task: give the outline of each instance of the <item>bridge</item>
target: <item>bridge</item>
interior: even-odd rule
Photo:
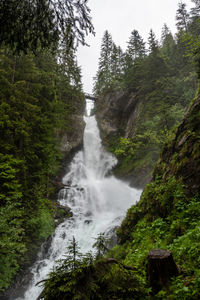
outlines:
[[[96,98],[93,94],[87,93],[85,91],[84,96],[85,94],[85,99],[90,99],[88,100],[96,101],[97,100],[97,96]]]

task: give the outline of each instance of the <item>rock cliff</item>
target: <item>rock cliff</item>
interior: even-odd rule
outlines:
[[[84,123],[83,117],[82,110],[80,114],[72,115],[70,119],[70,123],[72,124],[72,128],[70,132],[65,132],[61,137],[60,148],[61,152],[65,154],[69,154],[70,152],[75,150],[81,146],[83,142],[83,136],[85,125],[85,121]]]
[[[130,138],[134,137],[137,131],[138,124],[138,120],[141,116],[143,105],[143,103],[135,93],[128,93],[120,91],[116,92],[108,93],[100,97],[96,102],[96,113],[98,122],[100,129],[101,135],[104,145],[112,151],[112,143],[117,143],[121,136],[126,138]],[[130,185],[141,188],[150,181],[152,168],[147,165],[142,165],[137,168],[134,166],[122,169],[121,166],[124,162],[119,160],[118,164],[114,170],[115,175],[126,180],[130,182]]]
[[[163,180],[164,180],[170,175],[174,176],[182,182],[187,188],[187,190],[190,195],[194,195],[200,191],[200,183],[199,179],[200,169],[200,135],[199,137],[200,129],[200,95],[199,93],[188,109],[183,119],[178,128],[174,137],[169,144],[166,144],[163,150],[159,161],[154,171],[154,180],[157,175],[161,175]]]
[[[139,102],[135,94],[125,93],[119,91],[115,93],[109,93],[99,99],[96,103],[97,117],[101,132],[102,137],[104,142],[107,146],[109,144],[109,140],[113,135],[117,135],[122,134],[126,137],[131,137],[134,135],[136,127],[139,107]]]

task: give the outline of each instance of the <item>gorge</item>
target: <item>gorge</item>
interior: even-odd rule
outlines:
[[[115,300],[184,300],[199,300],[200,290],[200,69],[200,0],[191,0],[193,7],[188,11],[185,3],[179,2],[176,17],[176,34],[164,23],[159,41],[151,28],[146,43],[134,26],[125,50],[115,43],[108,29],[103,34],[98,67],[93,86],[93,94],[84,94],[81,68],[77,62],[76,52],[78,43],[86,44],[85,36],[94,30],[86,0],[26,1],[0,1],[0,84],[0,300]],[[166,253],[166,264],[173,261],[174,272],[159,274],[161,264],[156,262],[155,272],[150,271],[149,258]],[[122,12],[130,7],[118,0]],[[95,107],[89,99],[85,108],[85,96],[95,101]],[[137,9],[139,2],[129,1]],[[66,22],[67,15],[71,23]],[[151,274],[156,275],[152,281]],[[52,3],[60,4],[52,7]]]
[[[141,190],[137,190],[128,186],[128,184],[117,179],[108,173],[116,163],[116,158],[105,150],[101,142],[95,116],[89,116],[93,106],[93,102],[87,99],[86,110],[86,115],[84,118],[86,125],[84,135],[84,145],[83,149],[76,153],[71,163],[69,172],[63,177],[63,182],[67,187],[61,190],[59,194],[59,203],[63,206],[71,207],[72,217],[66,220],[57,227],[52,237],[51,245],[46,253],[42,252],[43,247],[38,255],[38,259],[30,270],[32,274],[33,278],[24,295],[15,299],[13,294],[10,299],[23,300],[21,299],[29,300],[36,299],[40,294],[43,288],[37,283],[47,278],[48,273],[53,269],[57,260],[61,259],[66,253],[69,244],[73,237],[79,244],[81,252],[85,253],[89,251],[94,251],[92,247],[99,233],[105,233],[105,236],[112,239],[112,235],[115,235],[115,230],[120,224],[128,208],[139,200]]]

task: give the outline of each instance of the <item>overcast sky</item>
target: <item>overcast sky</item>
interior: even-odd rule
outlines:
[[[93,78],[96,74],[98,66],[98,59],[100,55],[100,48],[103,35],[106,29],[108,30],[117,46],[121,46],[123,50],[125,50],[131,33],[135,28],[146,42],[151,28],[154,31],[158,40],[160,40],[161,32],[164,23],[166,23],[171,30],[173,34],[176,32],[175,19],[176,13],[178,6],[179,0],[89,0],[88,5],[91,10],[92,22],[95,28],[96,33],[95,37],[91,35],[86,38],[86,41],[91,47],[80,46],[77,54],[78,58],[78,62],[82,69],[82,79],[84,87],[84,91],[91,93],[93,84]],[[182,2],[186,3],[188,12],[193,5],[190,0],[183,0]]]

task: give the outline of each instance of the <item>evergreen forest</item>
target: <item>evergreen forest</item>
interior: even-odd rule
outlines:
[[[198,84],[199,68],[199,36],[200,32],[199,17],[199,1],[193,1],[196,6],[188,13],[185,3],[179,3],[176,16],[177,33],[173,36],[166,23],[163,25],[161,38],[157,39],[152,29],[150,30],[147,43],[146,44],[136,29],[133,30],[127,43],[127,48],[125,52],[113,42],[111,34],[107,31],[105,32],[102,40],[98,71],[95,77],[94,88],[94,93],[102,100],[97,103],[97,118],[98,116],[98,111],[103,111],[110,101],[110,110],[118,109],[117,122],[115,133],[108,134],[108,138],[105,137],[105,142],[110,150],[117,156],[119,163],[114,173],[123,178],[132,176],[146,177],[142,185],[146,184],[150,179],[152,170],[163,146],[169,136],[172,129],[176,127],[184,115],[185,111],[196,92]],[[130,119],[130,110],[134,108],[136,116],[130,126],[126,120]],[[112,98],[116,98],[121,92],[121,109],[119,109]],[[115,117],[114,113],[102,115],[112,127],[112,122],[108,117]],[[124,109],[125,105],[129,108]]]
[[[71,11],[71,17],[73,22],[73,6],[76,5],[80,12],[80,22],[85,22],[80,31],[76,24],[69,26],[63,24],[63,32],[58,32],[58,20],[52,17],[53,9],[47,5],[47,1],[20,1],[19,5],[14,1],[1,1],[0,8],[0,91],[0,267],[0,292],[8,288],[16,274],[30,264],[35,256],[41,244],[54,230],[54,223],[56,191],[54,181],[61,168],[63,160],[70,154],[62,150],[62,138],[65,133],[70,137],[73,133],[75,126],[75,122],[72,117],[76,115],[82,115],[85,107],[81,79],[81,71],[76,58],[76,44],[78,40],[84,39],[85,29],[91,25],[85,1],[80,1],[79,5],[73,1],[66,1],[67,7],[61,6],[60,18]],[[33,14],[35,19],[31,20]],[[56,36],[52,35],[54,30]]]
[[[67,249],[65,257],[59,261],[47,278],[41,282],[43,290],[38,299],[53,300],[98,300],[141,300],[145,299],[182,300],[198,300],[200,293],[200,91],[200,0],[191,0],[193,7],[189,12],[184,2],[179,2],[176,14],[177,33],[173,35],[166,23],[163,25],[161,39],[157,38],[154,32],[150,29],[147,44],[136,29],[131,32],[125,52],[115,44],[110,33],[106,30],[102,39],[98,70],[94,79],[93,93],[97,99],[94,110],[96,114],[104,146],[117,157],[118,162],[112,171],[117,177],[131,181],[131,177],[139,177],[136,186],[144,189],[139,202],[129,208],[125,218],[117,231],[117,244],[110,248],[110,241],[102,232],[94,239],[93,252],[81,253],[79,245],[74,236]],[[33,263],[40,245],[54,232],[57,209],[56,195],[62,171],[63,163],[70,159],[74,151],[82,146],[80,141],[66,151],[63,138],[66,134],[68,139],[74,142],[74,132],[83,130],[76,119],[84,114],[85,102],[81,78],[81,69],[77,62],[76,51],[79,43],[86,44],[85,37],[88,33],[95,33],[86,0],[46,1],[31,1],[21,0],[18,6],[15,1],[1,1],[0,6],[0,299],[15,281],[18,275]],[[149,264],[149,254],[152,249],[164,249],[172,254],[177,269],[170,277],[154,274],[156,279],[152,282]]]

